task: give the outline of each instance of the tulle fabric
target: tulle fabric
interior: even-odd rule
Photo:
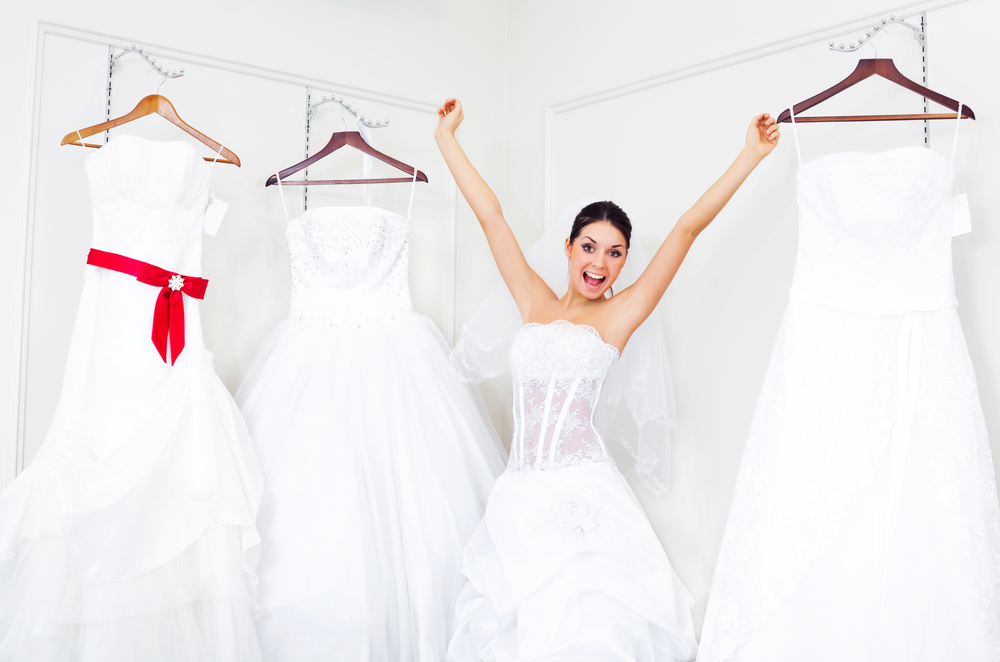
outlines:
[[[469,580],[458,599],[456,632],[447,655],[448,662],[517,661],[669,662],[694,659],[696,644],[690,611],[693,601],[667,561],[662,548],[626,481],[612,465],[591,464],[554,471],[506,473],[497,480],[482,524],[464,551],[463,569]]]
[[[1000,652],[1000,517],[988,441],[972,367],[955,307],[917,314],[923,333],[919,387],[901,494],[892,494],[891,456],[894,410],[899,397],[898,356],[902,315],[869,318],[791,299],[781,327],[747,443],[708,606],[699,660],[837,661],[846,659],[878,661],[999,660]]]
[[[128,276],[86,266],[82,297],[72,338],[61,398],[48,434],[35,459],[0,497],[0,660],[124,662],[176,659],[219,662],[259,660],[251,612],[259,608],[254,597],[259,539],[254,524],[261,486],[250,438],[232,398],[214,372],[202,339],[198,301],[185,299],[187,345],[173,367],[164,364],[150,340],[153,306],[159,291]]]
[[[503,470],[505,455],[484,411],[479,394],[456,377],[449,367],[446,342],[431,320],[410,312],[390,322],[357,329],[286,320],[268,338],[236,396],[251,431],[264,474],[265,494],[257,524],[262,536],[259,598],[267,610],[257,623],[264,658],[269,661],[347,660],[384,661],[442,661],[462,580],[460,567],[461,551],[480,521],[495,477]]]

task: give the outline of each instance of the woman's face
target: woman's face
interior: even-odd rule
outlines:
[[[575,288],[587,299],[594,300],[604,297],[605,293],[614,283],[625,263],[627,253],[625,237],[615,226],[605,220],[587,224],[572,243],[567,237],[565,245],[566,254],[570,261],[569,273],[570,287]]]

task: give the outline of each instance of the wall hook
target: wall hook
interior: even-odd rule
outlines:
[[[155,59],[141,47],[140,48],[133,44],[124,48],[124,50],[111,58],[109,74],[113,74],[119,63],[119,59],[130,53],[135,53],[144,59],[151,66],[151,70],[156,72],[164,78],[156,89],[158,94],[159,88],[166,79],[178,78],[184,75],[186,71],[182,68],[178,69],[173,69],[166,68],[161,64],[157,64]]]
[[[913,36],[923,48],[926,38],[926,33],[922,25],[915,25],[907,23],[903,16],[890,15],[889,17],[883,18],[855,40],[846,45],[842,42],[837,45],[834,41],[829,42],[829,49],[833,51],[842,52],[853,52],[858,50],[867,43],[890,24],[899,24],[909,28],[913,31]]]
[[[359,113],[359,110],[341,96],[332,95],[330,96],[323,96],[322,100],[309,106],[307,114],[307,120],[315,113],[315,109],[324,104],[329,103],[336,103],[353,114],[357,119],[367,127],[372,128],[383,128],[389,126],[389,119],[379,120],[368,119]]]

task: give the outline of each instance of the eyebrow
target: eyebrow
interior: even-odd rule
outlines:
[[[596,240],[589,236],[585,236],[585,238],[590,240],[591,242],[598,243]],[[619,244],[615,244],[610,248],[622,248],[623,246]]]

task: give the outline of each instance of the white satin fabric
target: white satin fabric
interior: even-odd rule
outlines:
[[[259,539],[254,524],[261,493],[261,481],[250,438],[232,398],[214,372],[202,336],[198,300],[184,296],[186,346],[172,367],[163,362],[151,341],[153,310],[160,288],[138,282],[134,277],[88,265],[69,351],[61,396],[46,438],[36,457],[0,498],[0,660],[123,662],[169,660],[229,662],[260,659],[250,611],[256,610],[256,567]],[[186,142],[162,143],[121,135],[87,158],[94,222],[93,246],[191,276],[201,276],[201,236],[212,170]]]
[[[925,148],[906,148],[878,154],[834,154],[803,165],[798,173],[799,247],[791,292],[744,453],[706,615],[699,660],[862,661],[1000,660],[1000,515],[992,460],[974,373],[957,313],[951,259],[955,172],[952,163]]]
[[[458,599],[457,628],[447,653],[449,662],[504,661],[596,661],[669,662],[694,659],[696,648],[691,612],[692,599],[679,580],[627,482],[619,472],[595,426],[594,413],[603,386],[618,357],[617,349],[603,342],[593,328],[558,320],[550,324],[527,324],[514,336],[510,356],[514,385],[515,428],[507,471],[496,481],[482,522],[464,551],[463,572],[469,580]]]
[[[264,496],[257,524],[262,535],[259,597],[266,610],[257,623],[263,658],[269,662],[441,662],[454,624],[455,602],[463,581],[460,568],[461,551],[479,523],[496,476],[503,470],[505,455],[476,390],[463,383],[449,368],[447,343],[429,318],[413,312],[407,281],[409,224],[403,216],[374,207],[326,208],[313,209],[290,222],[286,231],[291,262],[292,298],[290,316],[268,337],[236,396],[253,438],[264,476]]]

